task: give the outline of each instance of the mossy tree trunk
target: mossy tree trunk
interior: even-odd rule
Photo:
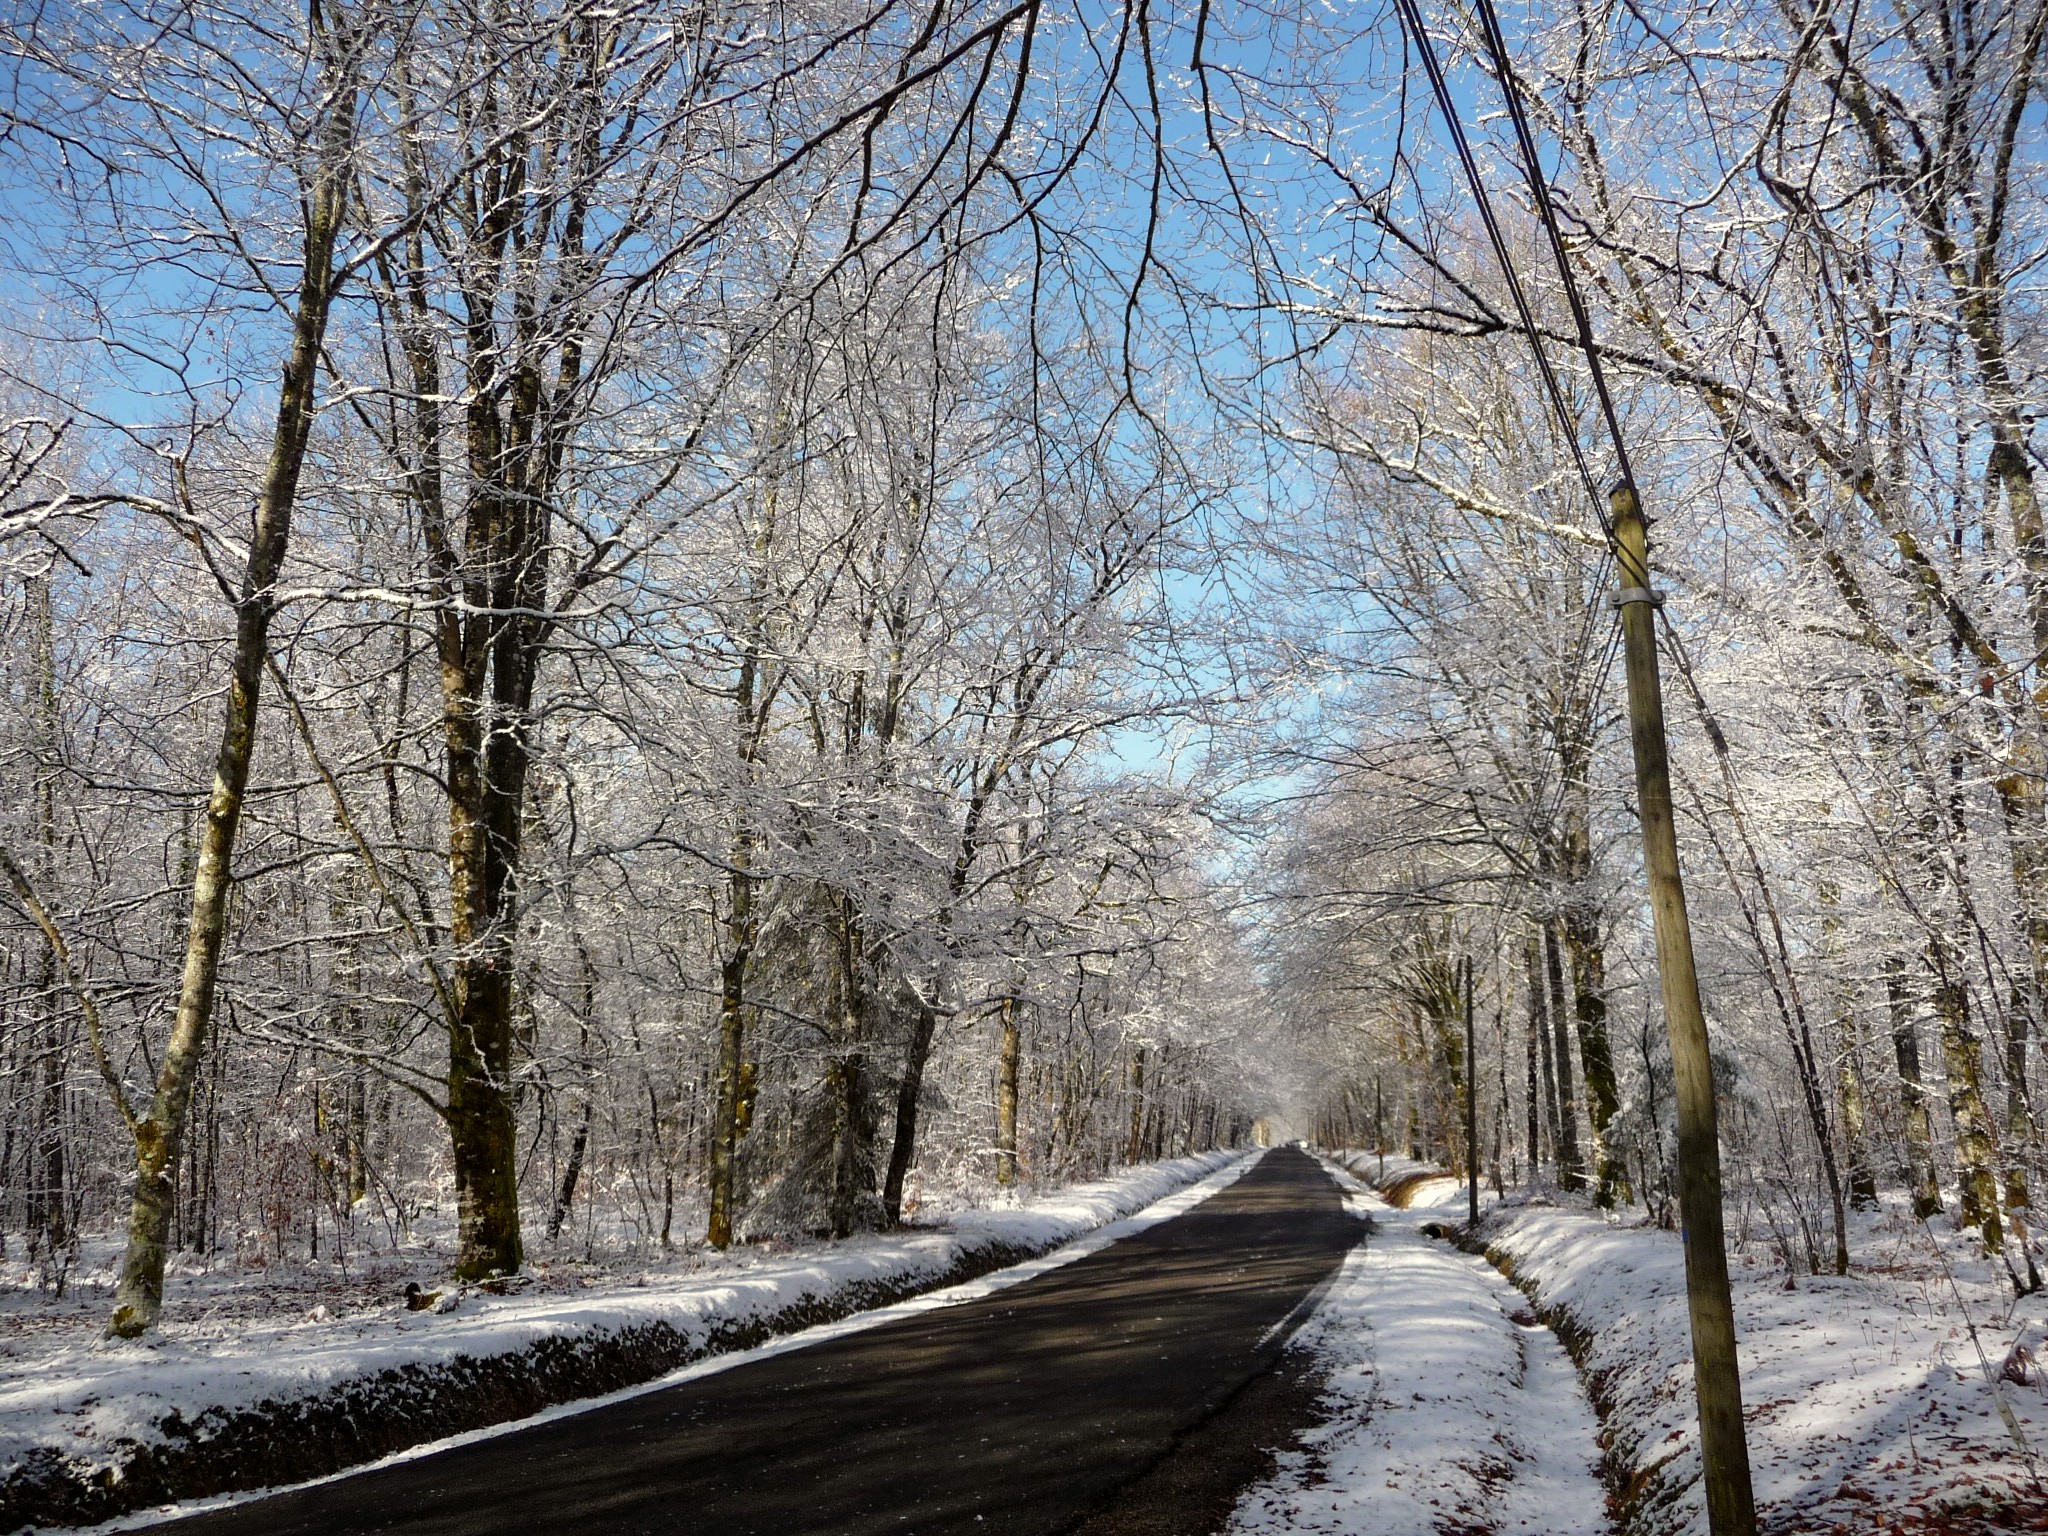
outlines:
[[[255,747],[262,680],[270,654],[269,638],[310,431],[317,413],[317,378],[331,307],[340,278],[334,254],[349,200],[350,162],[355,138],[361,38],[338,22],[335,9],[314,9],[310,29],[325,54],[323,105],[315,131],[317,152],[302,201],[302,274],[293,305],[291,342],[235,608],[234,641],[212,784],[200,829],[182,974],[172,1023],[148,1106],[131,1123],[135,1152],[135,1186],[108,1334],[135,1338],[154,1326],[161,1312],[164,1270],[175,1204],[174,1175],[181,1156],[193,1092],[210,1028],[233,883],[232,863]]]
[[[996,1174],[998,1184],[1004,1187],[1016,1185],[1018,1178],[1018,1102],[1021,1037],[1016,996],[1003,997],[1000,1007],[1000,1033],[996,1093]]]
[[[1998,1159],[1996,1132],[1987,1112],[1981,1089],[1981,1046],[1971,1023],[1967,990],[1960,975],[1959,958],[1939,939],[1930,949],[1930,961],[1935,973],[1935,1004],[1955,1132],[1955,1154],[1961,1223],[1978,1228],[1986,1252],[1998,1253],[2003,1247],[2003,1223],[1996,1170]]]

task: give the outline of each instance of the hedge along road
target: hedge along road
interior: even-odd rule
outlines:
[[[518,1532],[770,1536],[844,1532],[920,1536],[1166,1530],[1190,1536],[1213,1527],[1219,1474],[1241,1483],[1259,1469],[1227,1470],[1213,1446],[1244,1439],[1197,1430],[1264,1376],[1315,1293],[1363,1231],[1318,1163],[1301,1152],[1281,1148],[1194,1210],[979,1301],[933,1310],[595,1409],[366,1472],[172,1522],[176,1536],[380,1532],[472,1536]],[[1118,1492],[1143,1477],[1142,1509],[1119,1512]]]

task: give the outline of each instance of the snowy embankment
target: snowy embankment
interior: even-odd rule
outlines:
[[[1229,1527],[1234,1536],[1441,1536],[1441,1532],[1593,1536],[1607,1531],[1596,1418],[1561,1343],[1529,1311],[1522,1296],[1487,1263],[1424,1231],[1463,1217],[1463,1184],[1433,1179],[1407,1209],[1397,1208],[1340,1174],[1350,1204],[1373,1221],[1372,1235],[1348,1255],[1328,1293],[1294,1342],[1315,1352],[1327,1373],[1322,1405],[1326,1421],[1303,1437],[1301,1450],[1283,1454],[1277,1475],[1243,1495]]]
[[[1023,1267],[1032,1274],[1181,1209],[1233,1180],[1251,1161],[1243,1153],[1219,1152],[1154,1164],[1005,1209],[962,1211],[933,1227],[822,1245],[763,1261],[735,1253],[680,1281],[546,1296],[463,1294],[453,1311],[408,1312],[400,1299],[368,1316],[249,1328],[224,1339],[61,1345],[21,1362],[0,1390],[0,1532],[32,1524],[75,1524],[180,1500],[304,1480],[460,1433],[520,1419],[555,1405],[652,1382],[693,1362],[918,1296],[988,1275],[968,1289],[978,1293],[1005,1278],[990,1273],[1059,1248],[1053,1258]]]
[[[1975,1252],[1973,1236],[1889,1207],[1858,1219],[1849,1277],[1795,1275],[1754,1251],[1736,1253],[1734,1291],[1753,1477],[1762,1529],[1781,1533],[1960,1532],[2048,1529],[2048,1493],[2035,1478],[2048,1445],[2047,1296],[2016,1298],[2003,1267]],[[1633,1536],[1705,1536],[1682,1251],[1677,1234],[1613,1221],[1585,1207],[1511,1199],[1483,1210],[1479,1239],[1571,1346],[1604,1418],[1608,1475]],[[1390,1157],[1387,1184],[1424,1171]],[[1376,1175],[1376,1158],[1353,1157],[1349,1166]]]

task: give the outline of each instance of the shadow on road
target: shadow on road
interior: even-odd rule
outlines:
[[[710,1377],[439,1453],[176,1523],[179,1536],[381,1532],[442,1536],[520,1532],[768,1536],[847,1532],[923,1536],[954,1532],[1023,1536],[1075,1530],[1106,1536],[1170,1530],[1192,1536],[1216,1523],[1132,1524],[1144,1510],[1192,1522],[1262,1470],[1255,1456],[1238,1472],[1224,1451],[1240,1434],[1201,1451],[1199,1427],[1243,1391],[1267,1444],[1314,1403],[1272,1371],[1290,1324],[1361,1233],[1314,1159],[1283,1148],[1193,1211],[1124,1239],[1089,1257],[988,1297],[742,1365]],[[1116,1493],[1143,1476],[1151,1493],[1120,1505]]]

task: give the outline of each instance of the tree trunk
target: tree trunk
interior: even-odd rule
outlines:
[[[2007,1174],[2007,1204],[2015,1213],[2031,1209],[2029,1172],[2031,1163],[2038,1154],[2038,1133],[2034,1117],[2028,1079],[2030,1048],[2034,1035],[2034,1022],[2027,997],[2016,997],[2008,1021],[2006,1048],[2008,1135],[2011,1146]]]
[[[1843,1137],[1847,1166],[1848,1203],[1857,1209],[1874,1210],[1878,1204],[1876,1169],[1870,1147],[1861,1026],[1851,985],[1837,978],[1829,982],[1833,1016],[1833,1048],[1837,1054],[1836,1075],[1842,1110]],[[1839,890],[1832,880],[1823,879],[1819,885],[1825,958],[1839,964],[1841,949],[1841,920],[1839,914]],[[1773,906],[1774,933],[1779,937],[1779,955],[1784,956],[1782,936]],[[1732,770],[1723,757],[1724,774],[1729,781],[1732,801]],[[1745,836],[1745,846],[1755,853]]]
[[[865,1053],[857,1045],[832,1058],[826,1077],[833,1113],[833,1129],[828,1210],[832,1237],[849,1237],[858,1227],[861,1195],[870,1193],[868,1153],[873,1134],[868,1112],[869,1088]]]
[[[1559,1188],[1569,1191],[1582,1190],[1585,1180],[1578,1144],[1578,1105],[1575,1093],[1557,921],[1545,921],[1543,935],[1551,1018],[1556,1086],[1556,1154]]]
[[[1912,1192],[1915,1217],[1923,1219],[1939,1213],[1943,1208],[1933,1165],[1931,1124],[1921,1066],[1917,1030],[1905,986],[1905,963],[1896,956],[1886,960],[1885,975],[1895,1061],[1899,1078],[1907,1157],[1906,1180]]]
[[[45,1250],[53,1260],[68,1239],[65,1144],[66,1073],[69,1043],[58,992],[59,976],[55,955],[46,949],[40,957],[37,980],[37,1025],[30,1036],[40,1057],[40,1090],[35,1099],[33,1140],[28,1150],[29,1175],[25,1183],[25,1220],[31,1256]],[[54,649],[54,618],[50,575],[30,578],[36,766],[33,793],[41,878],[47,888],[57,874],[56,786],[62,758]]]
[[[497,753],[480,750],[479,699],[460,682],[444,696],[444,733],[448,766],[450,838],[451,939],[456,951],[453,1019],[449,1020],[448,1123],[458,1207],[457,1279],[473,1280],[516,1271],[523,1262],[517,1183],[516,1124],[512,1100],[513,1012],[513,925],[510,864],[517,846],[516,812],[507,836],[505,809],[509,785],[491,785],[490,760]],[[523,791],[523,762],[516,777]]]
[[[1608,1141],[1608,1129],[1621,1104],[1607,1025],[1607,1003],[1605,995],[1605,958],[1597,911],[1580,901],[1567,905],[1561,922],[1573,983],[1575,1020],[1593,1136],[1593,1154],[1597,1169],[1596,1201],[1603,1209],[1629,1203],[1632,1198],[1625,1163]]]
[[[255,746],[258,708],[277,582],[288,551],[291,520],[316,404],[317,373],[336,282],[334,251],[347,206],[347,165],[355,130],[354,41],[329,39],[344,74],[332,83],[315,176],[304,197],[302,274],[271,444],[256,504],[248,555],[236,604],[235,638],[212,787],[205,813],[194,875],[184,963],[171,1032],[162,1057],[151,1102],[134,1126],[136,1180],[109,1335],[133,1338],[153,1328],[161,1312],[164,1267],[174,1202],[172,1178],[179,1161],[195,1079],[210,1024],[233,878],[232,859]]]
[[[32,1253],[39,1248],[53,1259],[68,1241],[65,1129],[65,1065],[68,1052],[62,1013],[55,994],[57,978],[54,962],[43,967],[42,1029],[37,1033],[42,1059],[40,1091],[37,1096],[35,1144],[31,1150],[32,1167],[27,1218]]]
[[[1139,1162],[1143,1150],[1144,1102],[1146,1047],[1140,1043],[1130,1048],[1127,1085],[1128,1093],[1129,1127],[1125,1158],[1126,1165]]]
[[[1540,995],[1534,941],[1529,940],[1524,948],[1527,1001],[1527,1016],[1525,1032],[1525,1103],[1528,1182],[1535,1182],[1540,1166],[1538,1035],[1540,1031]]]
[[[461,98],[481,151],[452,168],[454,213],[446,222],[426,219],[426,142],[405,139],[405,191],[413,220],[400,277],[399,339],[410,374],[415,435],[406,469],[431,580],[448,809],[449,939],[455,955],[453,994],[443,998],[449,1050],[446,1116],[458,1195],[459,1279],[513,1271],[522,1263],[513,1072],[515,943],[519,925],[518,885],[533,747],[533,707],[540,664],[564,603],[551,588],[555,499],[591,391],[583,369],[596,271],[586,244],[588,201],[602,173],[598,128],[604,108],[602,51],[588,22],[571,29],[541,112],[576,124],[547,175],[563,175],[544,197],[535,194],[528,104],[490,88]],[[458,413],[464,462],[459,519],[445,484],[443,408]],[[441,256],[447,291],[434,291],[423,231],[430,229]],[[461,388],[443,389],[442,348],[454,352]],[[396,78],[401,113],[414,115],[404,57]]]
[[[1843,1002],[1837,1020],[1840,1050],[1839,1081],[1847,1155],[1849,1200],[1857,1209],[1876,1209],[1878,1202],[1876,1175],[1869,1148],[1866,1101],[1862,1075],[1860,1026],[1853,1009]]]
[[[838,1021],[825,1076],[832,1130],[828,1164],[828,1218],[834,1238],[848,1237],[861,1225],[863,1203],[875,1197],[873,1155],[877,1129],[872,1112],[869,1050],[874,1002],[870,945],[864,913],[851,891],[836,892],[836,1008],[827,1013]]]
[[[922,1084],[936,1027],[940,975],[929,978],[930,996],[920,992],[900,1074],[891,1149],[884,1184],[884,1220],[892,1226],[900,1222],[903,1186],[915,1154]],[[986,812],[1003,775],[978,771],[962,822],[962,828],[948,882],[946,903],[939,910],[935,925],[943,947],[950,942],[953,914],[964,897],[979,853]]]
[[[447,1123],[450,1131],[458,1211],[458,1255],[454,1273],[458,1279],[473,1280],[516,1271],[523,1261],[516,1174],[516,1126],[510,1094],[512,1039],[510,982],[504,972],[483,962],[457,971],[458,1019],[450,1034]]]
[[[2014,1283],[2024,1295],[2038,1292],[2044,1287],[2031,1242],[2031,1165],[2037,1153],[2036,1131],[2027,1079],[2029,1042],[2033,1032],[2033,1021],[2024,989],[2017,989],[2007,1021],[2005,1046],[2008,1096],[2007,1153],[2005,1187],[2008,1233],[2013,1247],[2018,1250],[2027,1271],[2024,1280],[2014,1271]]]
[[[587,1087],[582,1096],[580,1117],[548,1224],[548,1238],[552,1242],[557,1240],[569,1214],[580,1177],[591,1130],[594,1110],[593,1097]]]
[[[1947,946],[1938,939],[1929,954],[1936,973],[1935,1009],[1939,1026],[1954,1126],[1961,1223],[1978,1228],[1987,1253],[2000,1252],[2004,1242],[1997,1177],[1997,1143],[1981,1092],[1981,1048],[1969,1021],[1967,991]]]
[[[1590,774],[1596,729],[1591,700],[1568,688],[1557,700],[1553,726],[1560,782],[1560,828],[1556,854],[1564,903],[1552,926],[1567,956],[1591,1134],[1597,1204],[1606,1209],[1629,1198],[1626,1168],[1607,1146],[1607,1129],[1619,1107],[1619,1096],[1608,1033],[1604,951],[1599,912],[1589,893],[1593,862]],[[1560,1086],[1570,1131],[1561,1183],[1569,1189],[1583,1185],[1570,1061],[1558,1020]],[[1568,581],[1563,594],[1569,621],[1577,627],[1586,611],[1585,595],[1575,579]]]
[[[360,1054],[366,1047],[364,987],[359,943],[351,936],[339,940],[328,972],[334,1036],[348,1051],[339,1069],[339,1131],[344,1199],[350,1211],[366,1191],[364,1070]],[[330,886],[328,908],[330,925],[336,934],[347,935],[363,910],[358,889],[344,876]]]
[[[1541,966],[1541,939],[1533,933],[1527,941],[1525,956],[1529,986],[1529,1024],[1535,1052],[1540,1064],[1542,1125],[1548,1140],[1552,1168],[1556,1169],[1560,1140],[1552,1036],[1549,1026],[1548,998]],[[1541,1147],[1532,1152],[1532,1177],[1541,1165]]]
[[[716,1091],[713,1103],[708,1163],[708,1243],[723,1251],[733,1241],[737,1219],[737,1151],[750,1115],[744,1039],[747,977],[759,938],[754,874],[755,829],[743,808],[731,841],[725,956],[721,963]],[[739,663],[735,679],[733,721],[741,769],[750,781],[760,755],[768,710],[762,695],[774,693],[773,683],[765,677],[770,562],[777,538],[780,482],[776,473],[768,474],[752,523]],[[776,417],[778,432],[787,425],[784,417]]]
[[[721,966],[717,1069],[709,1148],[709,1213],[707,1241],[721,1251],[733,1242],[737,1217],[737,1156],[746,1116],[743,1089],[744,1068],[745,980],[756,936],[752,879],[746,868],[747,845],[743,840],[736,850],[735,867],[729,878],[728,949]]]
[[[2043,792],[2030,774],[1999,780],[2000,797],[2003,804],[2019,927],[2031,962],[2025,979],[2016,987],[2007,1030],[2008,1122],[2013,1151],[2007,1174],[2008,1198],[2016,1223],[2024,1229],[2031,1204],[2028,1162],[2038,1155],[2038,1134],[2027,1079],[2029,1047],[2038,1026],[2040,1004],[2048,998],[2048,868],[2044,859]],[[2024,481],[2031,497],[2031,476]]]
[[[937,1023],[937,1007],[932,999],[919,995],[912,1023],[903,1073],[899,1082],[895,1124],[884,1188],[884,1215],[890,1226],[900,1223],[904,1188],[914,1155],[922,1081]]]
[[[368,1124],[368,1084],[365,1070],[358,1064],[348,1068],[344,1086],[344,1124],[346,1163],[346,1199],[351,1210],[367,1196],[369,1183]]]
[[[1495,1108],[1492,1125],[1491,1168],[1496,1195],[1504,1194],[1510,1157],[1511,1091],[1508,1037],[1504,1010],[1497,1005],[1493,1017],[1498,1078]],[[1499,956],[1496,952],[1496,973],[1499,974]]]
[[[1017,999],[1007,995],[1001,1003],[1001,1035],[998,1060],[996,1147],[997,1159],[997,1183],[1005,1188],[1017,1183],[1018,1074],[1021,1050],[1021,1035],[1017,1014]]]

